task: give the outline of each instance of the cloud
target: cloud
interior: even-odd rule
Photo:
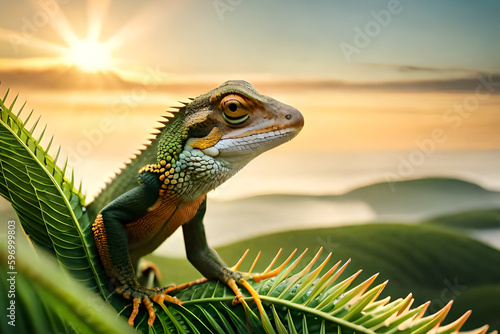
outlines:
[[[442,73],[478,73],[477,71],[465,68],[453,67],[447,67],[443,68],[431,67],[422,66],[408,65],[394,65],[394,66],[398,71],[403,72],[419,72]]]
[[[498,85],[500,82],[500,73],[495,73],[491,74],[485,73],[478,73],[478,74],[463,78],[434,80],[405,81],[380,83],[370,86],[373,88],[389,90],[402,90],[425,91],[474,91],[481,83],[480,78],[486,79],[486,81],[490,81]]]
[[[212,84],[205,82],[164,82],[152,77],[154,74],[145,73],[139,81],[127,80],[112,71],[91,73],[84,72],[75,67],[32,69],[0,69],[0,80],[2,87],[11,88],[21,91],[27,90],[44,91],[59,91],[63,92],[70,91],[96,92],[130,91],[145,88],[148,84],[150,89],[163,90],[170,92],[179,93],[182,95],[190,95],[211,89],[221,83]]]
[[[13,86],[32,88],[43,90],[53,89],[58,90],[100,90],[104,89],[109,90],[113,90],[126,88],[131,84],[121,79],[118,75],[111,72],[101,73],[85,73],[73,67],[67,68],[39,69],[12,69],[0,70],[0,79],[3,85],[10,87]]]
[[[127,80],[112,72],[85,73],[74,67],[65,68],[35,69],[0,69],[0,81],[3,87],[14,87],[19,90],[28,89],[38,90],[83,91],[109,91],[132,90],[145,84],[139,81]],[[426,80],[374,82],[367,83],[359,82],[355,83],[337,80],[320,79],[288,78],[289,79],[266,77],[265,79],[257,77],[250,81],[259,89],[293,91],[326,89],[324,90],[361,89],[367,90],[424,91],[470,91],[475,89],[479,83],[478,78],[485,75],[490,76],[494,83],[500,82],[500,73],[494,74],[487,74],[475,72],[461,78]],[[172,92],[180,92],[190,95],[209,90],[221,84],[220,77],[213,80],[190,78],[189,80],[177,81],[173,79],[155,83],[156,89]],[[446,69],[440,69],[411,66],[398,66],[404,71],[438,71]]]
[[[456,76],[459,75],[463,76],[468,75],[478,75],[482,73],[478,70],[462,67],[439,67],[425,66],[415,65],[401,64],[379,63],[362,63],[366,66],[380,68],[393,71],[410,73],[429,73],[444,74],[448,74]]]
[[[483,77],[497,85],[500,84],[500,73],[486,74],[488,73],[479,73],[460,78],[444,79],[415,80],[376,82],[364,83],[360,82],[356,83],[331,80],[312,80],[280,81],[259,83],[259,87],[263,87],[284,90],[292,90],[309,89],[314,90],[323,89],[327,90],[330,89],[340,90],[344,89],[353,90],[375,90],[398,91],[420,91],[424,92],[441,91],[474,91],[480,83],[479,78]]]

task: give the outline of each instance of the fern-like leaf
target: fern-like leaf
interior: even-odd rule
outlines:
[[[116,312],[95,293],[93,293],[62,270],[54,258],[41,249],[37,253],[30,247],[23,247],[22,251],[16,251],[15,274],[9,273],[12,269],[7,267],[8,261],[7,241],[3,240],[0,244],[0,293],[6,301],[9,295],[9,306],[13,305],[8,312],[13,317],[7,317],[0,322],[0,332],[5,334],[24,333],[87,333],[91,334],[100,333],[135,333],[125,320],[115,316]],[[12,282],[16,288],[11,287]],[[23,243],[19,241],[18,246]]]
[[[98,290],[104,295],[103,287],[107,279],[98,261],[97,253],[91,237],[90,224],[85,208],[85,198],[74,186],[73,182],[64,177],[64,172],[59,169],[52,158],[33,136],[33,132],[38,122],[33,126],[32,131],[27,131],[26,122],[22,122],[12,111],[15,101],[8,107],[5,104],[8,94],[0,102],[0,194],[5,198],[10,201],[19,218],[25,232],[32,242],[55,255],[60,265],[89,287]]]
[[[248,281],[253,288],[259,292],[263,307],[260,311],[248,292],[244,293],[245,304],[235,307],[231,306],[234,296],[231,290],[218,282],[209,282],[187,288],[174,295],[184,302],[182,306],[173,305],[169,307],[170,313],[166,318],[160,307],[156,307],[158,315],[168,323],[169,319],[183,319],[184,322],[203,323],[207,332],[218,333],[240,332],[250,330],[256,333],[362,333],[370,334],[381,333],[406,333],[410,334],[443,333],[486,334],[488,325],[470,332],[458,332],[469,316],[470,311],[455,321],[445,326],[440,326],[451,307],[451,302],[434,314],[423,317],[430,303],[412,307],[413,301],[411,294],[403,299],[397,299],[390,303],[390,297],[380,300],[376,300],[388,282],[371,287],[376,279],[377,274],[353,287],[351,285],[359,272],[343,280],[338,279],[346,265],[339,268],[339,261],[327,270],[322,270],[329,261],[330,256],[313,270],[313,266],[321,251],[298,274],[272,278],[260,282]],[[144,313],[138,328],[147,330],[147,315]],[[182,327],[186,332],[192,333],[187,327]],[[294,262],[288,268],[296,266],[298,262]],[[241,322],[245,318],[245,327]],[[318,275],[324,271],[323,276]]]

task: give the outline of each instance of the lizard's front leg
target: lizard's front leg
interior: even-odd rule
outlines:
[[[251,278],[250,276],[230,269],[226,265],[216,252],[215,250],[208,246],[203,223],[203,219],[206,209],[206,198],[199,208],[195,216],[188,222],[183,225],[183,230],[186,252],[188,259],[199,272],[208,279],[217,279],[229,286],[236,296],[233,304],[241,301],[243,297],[236,283],[240,283],[245,279]]]
[[[128,322],[132,326],[141,302],[147,308],[149,315],[148,325],[152,325],[155,318],[155,313],[153,309],[151,299],[158,302],[166,301],[181,304],[177,298],[166,295],[165,288],[146,288],[137,281],[136,274],[130,259],[126,229],[126,225],[143,216],[156,201],[158,192],[155,188],[154,179],[146,179],[142,184],[119,197],[104,208],[95,220],[92,226],[95,241],[103,264],[107,274],[116,288],[117,292],[133,302],[133,310]]]

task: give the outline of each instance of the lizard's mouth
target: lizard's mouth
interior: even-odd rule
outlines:
[[[214,147],[219,150],[219,157],[225,157],[247,155],[255,156],[268,150],[284,143],[292,139],[299,133],[300,129],[292,128],[288,128],[286,129],[256,133],[245,136],[240,136],[233,138],[222,138]]]

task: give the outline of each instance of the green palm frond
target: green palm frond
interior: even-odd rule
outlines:
[[[341,266],[340,261],[327,270],[323,269],[329,261],[331,254],[319,265],[313,269],[314,264],[319,256],[320,250],[311,262],[306,265],[304,269],[293,275],[288,274],[299,264],[303,254],[276,277],[259,282],[249,281],[250,285],[258,292],[262,301],[262,309],[257,306],[248,292],[244,292],[245,304],[241,306],[231,306],[234,296],[230,289],[218,282],[209,282],[187,288],[174,295],[184,302],[182,306],[173,305],[166,308],[156,307],[157,314],[163,320],[155,322],[155,330],[160,332],[165,328],[174,328],[176,333],[193,333],[191,326],[200,332],[219,333],[241,333],[250,331],[257,333],[364,333],[368,334],[383,333],[403,333],[414,334],[437,333],[457,333],[470,315],[470,311],[448,325],[440,326],[451,307],[451,302],[435,313],[424,317],[430,302],[414,307],[412,295],[391,301],[390,297],[380,300],[376,300],[388,282],[384,282],[372,287],[377,275],[374,275],[365,281],[352,287],[353,282],[360,271],[344,279],[339,278],[350,261]],[[143,331],[147,330],[147,315],[143,313],[140,323],[137,327]],[[487,332],[488,326],[485,326],[466,334],[483,334]]]
[[[104,274],[97,259],[97,253],[92,241],[90,230],[91,225],[85,210],[85,200],[80,191],[75,188],[73,173],[70,181],[65,176],[67,160],[62,171],[56,164],[60,149],[54,160],[47,152],[51,147],[52,139],[44,150],[40,143],[46,130],[43,130],[37,141],[33,136],[38,120],[30,131],[25,127],[32,114],[31,112],[23,123],[19,117],[24,105],[16,115],[12,112],[17,96],[9,107],[4,104],[8,96],[8,91],[0,102],[0,194],[11,202],[19,218],[25,232],[34,243],[54,254],[61,266],[70,272],[77,279],[83,282],[90,288],[101,290],[106,281]]]
[[[248,281],[248,289],[259,294],[262,304],[256,302],[250,293],[243,288],[244,304],[232,306],[234,296],[231,290],[219,282],[207,282],[176,292],[175,296],[185,303],[181,305],[154,305],[157,317],[152,327],[147,326],[148,315],[142,309],[136,320],[136,328],[142,332],[155,333],[244,333],[250,331],[254,333],[428,333],[457,333],[467,318],[469,312],[447,326],[440,326],[451,306],[451,302],[433,315],[425,315],[429,303],[414,307],[412,295],[392,301],[388,298],[377,300],[387,281],[373,286],[377,274],[358,284],[353,284],[359,272],[347,278],[340,277],[349,262],[343,264],[339,262],[327,269],[330,257],[314,268],[320,253],[298,273],[293,272],[305,253],[294,259],[287,267],[288,261],[274,269],[274,260],[262,274]],[[66,165],[62,170],[55,165],[60,151],[53,160],[48,153],[52,139],[45,149],[40,145],[45,129],[37,140],[33,135],[37,122],[29,132],[26,127],[31,113],[23,123],[18,116],[12,111],[16,98],[10,106],[6,107],[7,94],[0,102],[0,194],[11,202],[18,215],[23,229],[33,243],[52,254],[63,270],[108,301],[123,316],[129,316],[132,308],[127,301],[109,291],[106,286],[108,280],[100,263],[90,229],[90,224],[84,197],[74,184],[74,177],[66,178]],[[64,312],[64,308],[78,309],[79,302],[85,308],[90,308],[94,303],[85,303],[77,290],[85,288],[68,283],[57,289],[60,272],[41,260],[41,268],[25,259],[19,262],[19,281],[25,291],[26,315],[42,327],[64,332],[71,332],[76,329],[67,324],[72,321],[80,322],[77,332],[108,332],[102,320],[108,317],[111,325],[115,319],[106,310],[95,327],[76,312]],[[0,252],[0,274],[6,275],[4,253]],[[486,333],[488,326],[469,332],[473,334]],[[66,277],[61,282],[72,281]],[[274,278],[262,279],[277,274]]]
[[[99,295],[87,289],[61,269],[58,262],[43,250],[36,252],[30,247],[26,247],[16,252],[15,274],[11,275],[7,272],[13,271],[7,266],[8,255],[6,242],[0,241],[0,293],[9,304],[11,300],[15,302],[13,307],[11,307],[13,318],[2,319],[0,323],[0,332],[7,334],[12,333],[60,333],[71,332],[92,334],[97,333],[134,333],[133,329],[124,320],[117,316],[113,308],[101,299]],[[14,294],[7,298],[11,289],[11,282],[14,282],[15,290]],[[14,318],[13,326],[7,323]],[[14,277],[10,282],[6,279]]]

